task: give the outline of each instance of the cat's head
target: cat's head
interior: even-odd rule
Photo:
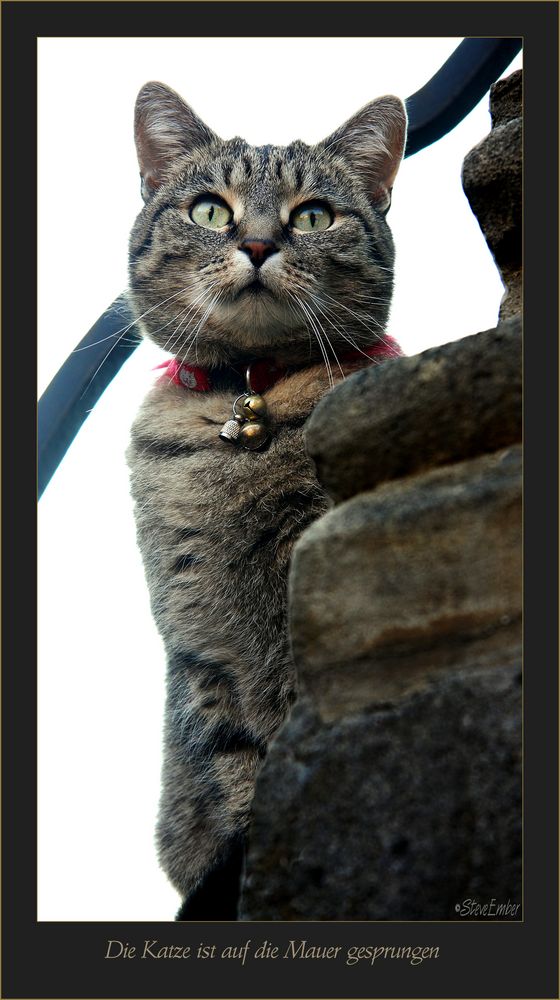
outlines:
[[[165,350],[183,359],[207,366],[265,356],[304,361],[327,352],[331,363],[354,345],[372,345],[385,328],[393,283],[393,243],[385,217],[390,204],[392,186],[405,148],[406,114],[401,100],[390,95],[371,102],[325,140],[311,147],[298,140],[286,147],[252,147],[239,138],[224,141],[211,131],[175,92],[160,83],[148,83],[139,92],[135,112],[135,135],[145,204],[133,227],[130,243],[130,288],[132,302],[144,332]]]

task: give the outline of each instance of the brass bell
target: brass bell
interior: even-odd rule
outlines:
[[[254,420],[265,418],[267,413],[267,404],[262,396],[253,393],[241,398],[237,403],[238,411],[245,419]]]
[[[270,436],[268,431],[265,425],[255,420],[251,420],[244,424],[240,429],[238,440],[242,447],[250,451],[258,449],[264,445]]]

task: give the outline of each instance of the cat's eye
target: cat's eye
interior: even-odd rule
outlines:
[[[190,217],[197,225],[211,229],[219,229],[229,224],[233,217],[233,213],[225,201],[215,196],[203,196],[197,200],[191,208],[190,213]]]
[[[313,202],[309,202],[299,206],[292,213],[290,219],[291,226],[298,231],[311,233],[325,230],[331,226],[333,222],[333,215],[330,209],[325,204]]]

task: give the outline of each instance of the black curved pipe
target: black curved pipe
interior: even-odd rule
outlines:
[[[123,293],[105,312],[81,341],[45,390],[38,404],[38,491],[41,495],[81,426],[100,396],[139,342],[134,333],[133,318]],[[405,156],[410,156],[436,141],[449,132],[472,110],[521,49],[522,38],[478,38],[463,40],[437,73],[418,91],[406,100],[409,126]],[[119,337],[130,326],[130,334]]]
[[[41,397],[38,404],[38,493],[40,497],[76,435],[93,407],[107,386],[140,342],[135,332],[134,319],[123,292],[97,321],[60,368]],[[123,333],[130,328],[130,333]]]
[[[463,40],[449,58],[432,78],[419,90],[405,101],[409,118],[409,127],[405,156],[410,156],[436,141],[453,129],[475,106],[521,50],[522,38],[468,38]]]

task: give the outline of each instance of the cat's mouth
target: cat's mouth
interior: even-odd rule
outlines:
[[[271,295],[271,291],[266,287],[258,277],[256,277],[241,289],[234,298],[238,299],[244,296],[257,297],[268,294]]]
[[[249,275],[241,288],[233,289],[216,303],[212,311],[212,317],[218,324],[223,323],[229,328],[235,328],[239,334],[244,330],[251,338],[258,337],[259,341],[266,329],[268,337],[274,329],[278,334],[294,327],[294,311],[287,308],[282,287],[276,285],[272,288],[259,276]]]

